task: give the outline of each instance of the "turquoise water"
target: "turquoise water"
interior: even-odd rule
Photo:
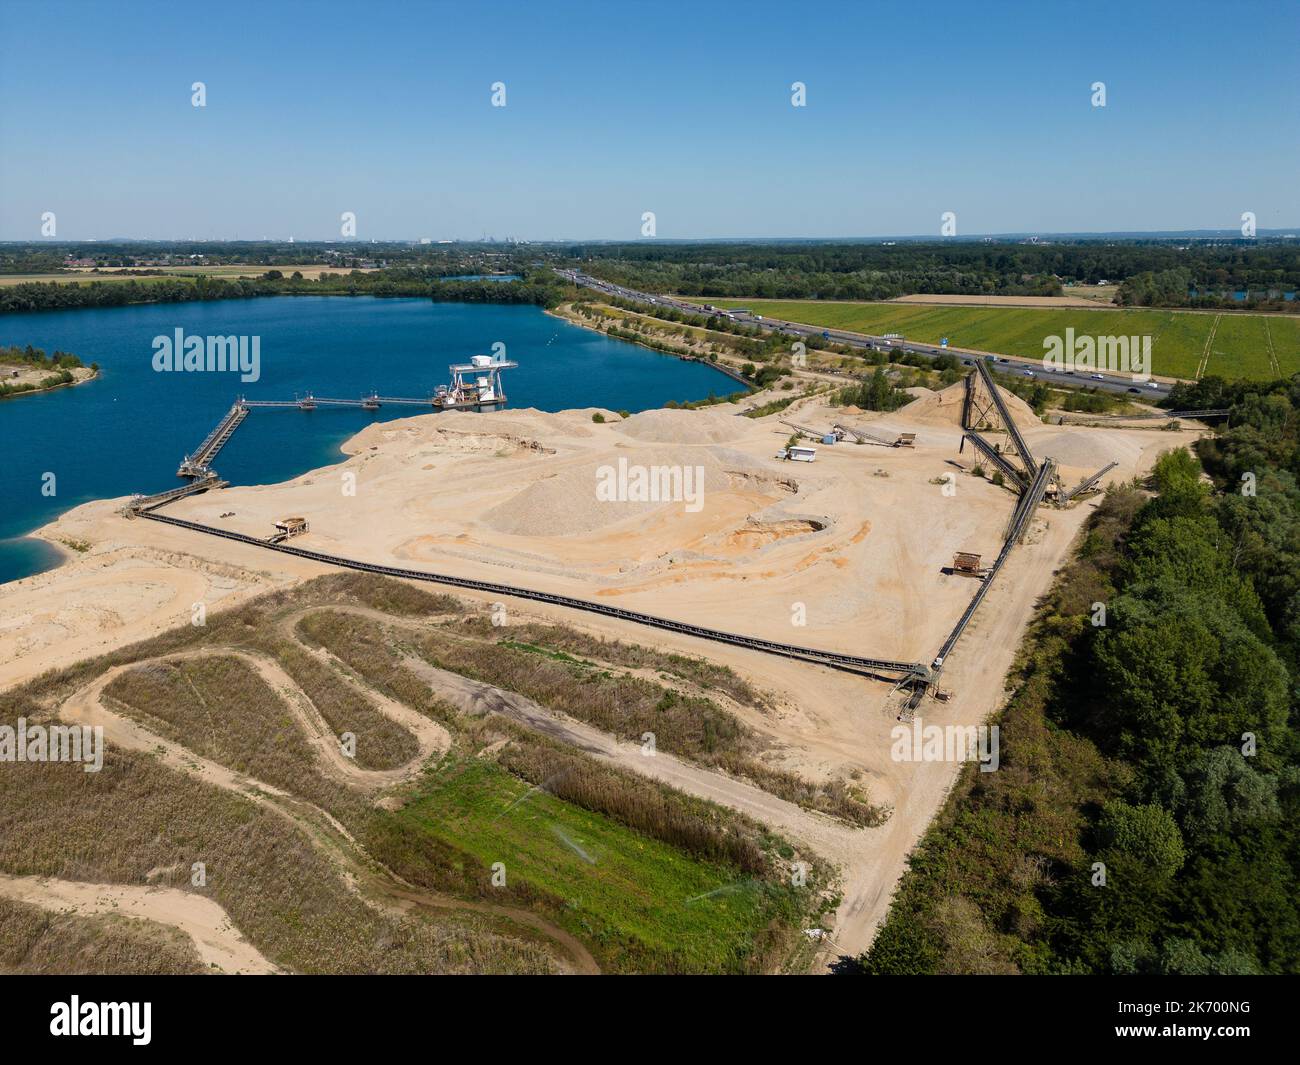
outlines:
[[[447,365],[502,342],[519,367],[502,375],[510,406],[554,410],[590,406],[636,411],[736,390],[735,382],[707,366],[666,357],[562,322],[531,306],[433,303],[427,300],[330,297],[277,297],[0,316],[0,343],[66,350],[101,366],[101,378],[79,386],[0,402],[0,584],[48,569],[57,559],[46,545],[21,536],[74,506],[99,498],[154,492],[179,485],[175,470],[184,453],[194,450],[240,393],[249,399],[292,399],[296,391],[349,399],[376,390],[383,395],[423,397],[447,380]],[[338,460],[340,444],[367,424],[424,412],[420,407],[389,406],[372,413],[353,408],[254,410],[213,464],[233,484],[273,483]],[[153,338],[179,329],[187,335],[260,336],[260,381],[244,384],[234,372],[155,372]]]

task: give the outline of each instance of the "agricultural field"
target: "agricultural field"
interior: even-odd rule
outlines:
[[[875,334],[898,331],[913,341],[936,343],[946,336],[952,346],[1028,358],[1042,358],[1044,337],[1062,335],[1071,326],[1077,335],[1152,335],[1153,374],[1192,380],[1210,373],[1225,377],[1265,380],[1300,371],[1300,316],[1201,313],[1146,309],[1120,310],[1069,308],[1038,309],[947,306],[913,304],[715,299],[710,302],[723,308],[744,307],[762,315],[819,326]]]
[[[40,283],[72,284],[91,282],[106,282],[110,283],[132,281],[143,283],[177,280],[188,281],[193,278],[182,274],[170,274],[166,276],[125,274],[96,274],[88,272],[81,272],[45,274],[0,274],[0,287],[10,287],[23,284]]]
[[[279,270],[287,279],[297,270],[307,280],[353,272],[351,268],[334,267],[317,264],[295,264],[278,266],[225,264],[210,266],[195,265],[123,268],[129,272],[119,273],[115,267],[107,271],[95,272],[89,267],[76,268],[69,272],[53,273],[0,274],[0,286],[12,286],[27,283],[48,283],[113,282],[134,281],[141,282],[177,280],[189,281],[200,275],[224,279],[259,278],[272,269]],[[363,273],[373,272],[374,267],[357,270]]]

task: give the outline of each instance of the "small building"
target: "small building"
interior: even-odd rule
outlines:
[[[804,446],[792,446],[784,450],[783,457],[788,460],[810,462],[815,461],[816,453],[816,448]]]
[[[953,570],[955,574],[977,576],[982,572],[981,561],[982,556],[976,553],[962,552],[954,553]]]

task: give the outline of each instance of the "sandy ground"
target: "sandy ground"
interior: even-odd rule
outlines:
[[[277,486],[238,487],[181,501],[169,513],[262,537],[285,514],[308,516],[312,531],[297,542],[320,551],[550,590],[781,641],[928,663],[975,590],[971,580],[942,573],[958,550],[996,556],[1015,497],[951,464],[975,465],[970,450],[958,455],[961,384],[885,416],[830,410],[813,398],[762,421],[736,417],[731,406],[691,412],[661,410],[595,425],[591,411],[424,415],[370,426],[347,444],[348,460]],[[822,840],[844,869],[844,897],[833,934],[837,948],[851,954],[868,946],[912,848],[944,799],[959,767],[950,763],[900,763],[890,759],[890,733],[900,706],[889,685],[853,674],[536,604],[509,601],[507,621],[552,618],[589,630],[726,663],[773,696],[771,710],[738,709],[750,724],[776,741],[776,763],[816,779],[850,777],[895,811],[884,827],[855,833],[847,849]],[[147,521],[122,519],[111,501],[80,506],[41,532],[46,538],[87,540],[92,547],[60,569],[0,589],[0,685],[15,684],[48,668],[188,622],[193,602],[215,609],[325,571],[322,566]],[[1086,502],[1064,511],[1042,508],[1027,543],[1014,554],[944,671],[950,702],[926,701],[918,713],[926,723],[975,724],[999,707],[1004,679],[1035,600],[1047,590],[1090,508]],[[1107,482],[1147,471],[1160,451],[1191,441],[1195,433],[1042,425],[1009,396],[1030,447],[1059,461],[1067,487],[1110,460],[1120,463]],[[773,457],[790,433],[780,417],[819,428],[833,421],[918,434],[915,449],[821,445],[812,464],[783,462]],[[597,496],[604,466],[616,477],[620,458],[633,466],[689,469],[704,493],[674,502],[605,501]]]
[[[203,963],[227,974],[265,974],[279,971],[256,948],[239,934],[219,904],[198,894],[175,889],[114,884],[97,884],[38,877],[18,877],[0,873],[0,896],[58,912],[89,916],[106,914],[148,920],[178,928],[192,939]]]
[[[0,380],[12,386],[31,385],[39,389],[41,382],[59,372],[57,368],[35,366],[23,363],[0,363]],[[55,387],[69,387],[74,384],[80,384],[97,376],[97,372],[88,366],[71,369],[74,380],[67,385],[60,385]]]

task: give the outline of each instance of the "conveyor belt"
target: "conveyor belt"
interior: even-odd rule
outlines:
[[[1055,473],[1053,460],[1049,459],[1040,467],[1033,483],[1022,496],[1012,526],[1000,552],[971,601],[944,643],[934,661],[934,668],[939,669],[965,630],[1023,532]]]
[[[910,680],[927,680],[930,671],[924,664],[851,655],[788,644],[716,630],[628,610],[601,603],[514,586],[423,571],[363,562],[280,543],[270,543],[252,536],[164,515],[148,510],[140,516],[175,526],[331,565],[387,576],[425,581],[546,603],[599,614],[714,641],[787,657],[872,672],[897,673]]]
[[[993,378],[986,362],[980,359],[976,365],[1004,424],[1004,427],[1010,435],[1031,480],[1037,472],[1037,464],[1019,431],[1001,395],[1000,390]]]
[[[995,448],[976,433],[968,432],[963,436],[963,441],[968,440],[1006,476],[1022,489],[1026,486],[1024,475],[1007,461]]]
[[[1074,488],[1064,494],[1060,499],[1063,504],[1068,502],[1078,494],[1091,488],[1107,473],[1119,464],[1116,462],[1111,462],[1095,473],[1085,478]]]

